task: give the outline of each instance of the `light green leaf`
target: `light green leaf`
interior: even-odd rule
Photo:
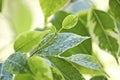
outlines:
[[[97,42],[100,48],[111,53],[116,59],[117,60],[119,46],[118,42],[118,38],[119,34],[118,35],[117,29],[112,18],[106,13],[102,11],[98,10],[93,10],[90,16],[89,21],[89,28],[93,41]],[[99,39],[97,40],[99,41],[94,41],[96,40],[95,38]]]
[[[109,80],[104,76],[95,76],[90,79],[91,80]]]
[[[29,68],[27,64],[27,60],[25,56],[26,55],[24,55],[21,53],[15,53],[11,55],[10,55],[6,61],[5,62],[5,69],[11,73],[15,74],[20,73],[22,73],[29,72]]]
[[[82,54],[75,54],[77,55],[73,55],[69,57],[65,57],[66,60],[67,58],[67,60],[77,64],[84,67],[95,70],[102,72],[104,72],[101,65],[97,59],[90,55]]]
[[[13,75],[8,72],[4,67],[4,63],[0,63],[0,80],[13,80]]]
[[[62,74],[64,76],[65,80],[85,80],[81,74],[72,64],[68,62],[64,59],[59,57],[50,56],[46,57],[51,61],[52,65],[56,67]]]
[[[30,32],[25,32],[19,35],[16,40],[14,44],[14,47],[15,51],[26,52],[28,52],[35,48],[42,39],[49,31],[28,31]]]
[[[75,25],[76,25],[78,21],[78,17],[74,15],[69,15],[66,17],[65,18],[63,21],[62,26],[64,29],[69,29],[75,27]]]
[[[14,78],[14,80],[34,80],[32,75],[28,73],[24,74],[16,74]]]
[[[84,37],[71,33],[60,33],[56,35],[47,45],[48,46],[46,46],[38,52],[40,55],[48,55],[46,56],[51,55],[58,55],[66,51],[67,50],[76,46],[83,42],[84,40],[88,39],[88,37]],[[45,43],[43,42],[49,41],[47,40],[51,38],[51,34],[53,36],[51,33],[50,35],[46,36],[43,40],[39,46],[41,46]]]
[[[0,13],[2,10],[2,2],[4,1],[0,0]]]
[[[53,67],[51,67],[52,72],[54,80],[65,80],[62,74],[57,68]]]
[[[33,73],[34,77],[35,80],[53,80],[52,74],[51,70],[49,66],[45,61],[44,59],[38,56],[33,56],[29,58],[28,61],[29,66],[32,73]]]
[[[115,16],[115,20],[116,18],[120,23],[120,0],[109,0],[109,4],[110,10],[113,14]]]
[[[53,14],[53,13],[57,12],[60,8],[64,6],[66,2],[67,4],[68,0],[50,0],[52,1],[48,0],[39,0],[40,2],[41,7],[43,11],[45,18],[47,18]]]
[[[22,32],[30,30],[30,29],[32,25],[32,11],[31,13],[29,6],[28,8],[28,3],[24,0],[6,0],[7,4],[2,8],[4,8],[3,12],[11,22],[12,23],[12,27],[13,27],[17,35],[18,34]]]

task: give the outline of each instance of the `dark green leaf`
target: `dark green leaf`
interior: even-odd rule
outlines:
[[[91,80],[109,80],[104,76],[95,76],[90,79]]]
[[[46,0],[39,0],[40,2],[41,7],[43,11],[45,18],[47,18],[51,15],[56,12],[62,7],[63,7],[68,0],[50,0],[52,1]]]
[[[78,45],[85,40],[89,38],[88,37],[84,37],[71,33],[60,33],[58,34],[53,38],[51,42],[49,42],[49,44],[44,48],[39,51],[39,54],[46,55],[57,55],[64,52],[69,49],[74,47]],[[43,45],[44,42],[49,41],[47,40],[51,37],[49,34],[48,36],[44,38],[40,45]]]
[[[62,74],[57,68],[53,67],[51,68],[54,80],[65,80]]]
[[[120,0],[109,0],[109,4],[110,10],[118,21],[120,22]]]
[[[8,72],[4,67],[4,63],[0,63],[0,80],[13,80],[12,77],[13,79],[13,75]]]
[[[45,61],[44,59],[38,56],[33,56],[28,59],[28,63],[30,67],[31,72],[33,73],[34,77],[35,80],[53,80],[52,74],[51,70],[49,66]]]
[[[82,53],[87,54],[92,54],[92,49],[91,38],[88,39],[84,41],[80,44],[70,49],[69,49],[62,54],[60,55],[63,56],[70,56],[76,54]]]
[[[2,2],[4,1],[0,0],[0,13],[2,10]]]
[[[15,51],[26,52],[28,52],[35,48],[42,39],[49,31],[31,31],[29,32],[25,32],[18,36],[14,44],[14,47]]]
[[[29,7],[28,6],[27,2],[26,2],[23,0],[7,0],[7,2],[6,6],[4,6],[2,7],[6,9],[3,11],[3,12],[5,16],[8,16],[6,17],[10,20],[8,21],[11,21],[12,26],[14,29],[17,35],[18,34],[22,32],[30,30],[30,29],[32,25],[32,12],[31,12]]]
[[[54,66],[61,72],[65,79],[66,80],[85,80],[78,70],[70,63],[65,60],[65,59],[58,57],[48,56],[50,57],[47,57],[51,62],[53,66]]]
[[[8,57],[8,58],[5,62],[5,69],[9,71],[9,72],[14,74],[21,73],[29,72],[29,68],[27,64],[27,60],[25,56],[26,55],[24,55],[21,53],[15,53],[11,55]]]
[[[65,57],[66,60],[67,58],[67,60],[77,64],[84,67],[95,70],[102,72],[104,72],[101,65],[97,59],[90,55],[82,54],[75,54],[77,55],[73,55],[69,57]]]
[[[113,19],[106,13],[102,11],[98,10],[93,10],[90,16],[89,21],[89,28],[93,41],[97,42],[95,40],[97,40],[94,38],[98,38],[97,44],[98,42],[98,44],[100,48],[111,53],[116,59],[117,60],[119,46],[118,41],[118,36],[119,36],[115,25]]]
[[[24,74],[16,74],[14,78],[14,80],[34,80],[32,75],[28,73]]]
[[[76,25],[78,21],[78,17],[74,15],[69,15],[66,17],[65,18],[62,23],[62,28],[67,29],[69,29],[75,27],[75,25]]]

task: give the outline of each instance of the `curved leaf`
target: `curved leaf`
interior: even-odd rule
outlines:
[[[49,56],[47,55],[58,55],[66,51],[67,50],[76,46],[83,42],[84,40],[88,39],[88,37],[84,37],[71,33],[60,33],[56,35],[52,40],[53,41],[51,41],[46,45],[48,46],[46,46],[38,52],[40,53],[39,54],[45,55]],[[48,41],[48,40],[51,36],[52,35],[47,35],[49,36],[45,37],[39,46],[42,46],[44,42]]]
[[[109,0],[109,3],[110,11],[112,11],[112,12],[115,17],[115,19],[117,19],[120,23],[120,13],[119,15],[120,11],[120,0]]]
[[[91,80],[109,80],[104,76],[95,76],[90,79]]]
[[[16,74],[14,78],[14,80],[34,80],[32,75],[28,73],[24,74]]]
[[[104,72],[102,67],[98,60],[92,56],[84,54],[75,54],[77,55],[73,55],[69,57],[65,57],[66,60],[67,58],[67,60],[77,64],[84,67],[95,70],[102,72]]]
[[[56,67],[62,74],[64,76],[65,80],[85,80],[78,70],[70,63],[68,62],[64,59],[59,57],[50,56],[46,57],[51,61],[52,65]]]
[[[93,10],[90,16],[89,21],[89,27],[91,35],[93,40],[97,40],[94,38],[98,38],[98,41],[97,41],[99,45],[100,48],[111,53],[116,59],[117,60],[119,46],[118,41],[118,35],[119,37],[117,30],[117,29],[112,18],[106,13],[102,11],[98,10]]]
[[[63,7],[68,0],[54,0],[48,1],[50,0],[43,1],[45,0],[39,0],[40,2],[41,7],[43,11],[45,18],[47,18],[51,15],[56,12],[62,7]]]
[[[4,67],[4,63],[0,63],[0,80],[13,80],[13,75],[8,72]]]
[[[26,52],[28,52],[35,48],[42,39],[49,31],[39,31],[41,32],[37,31],[32,31],[28,32],[25,32],[18,36],[14,44],[14,47],[15,51]]]
[[[68,15],[68,16],[64,18],[66,19],[64,19],[62,24],[62,28],[67,29],[69,29],[75,27],[75,25],[76,25],[78,21],[78,17],[74,15]]]
[[[47,66],[47,64],[44,60],[44,59],[38,56],[32,56],[34,57],[30,57],[28,60],[28,63],[30,67],[31,72],[33,73],[34,77],[35,80],[53,80],[52,73],[50,68],[48,64]]]
[[[15,53],[11,55],[8,57],[8,58],[5,62],[5,69],[11,73],[15,74],[20,73],[22,73],[29,72],[29,68],[27,64],[27,60],[25,56],[21,53]]]

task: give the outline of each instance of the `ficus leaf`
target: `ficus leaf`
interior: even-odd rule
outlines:
[[[27,58],[25,57],[26,56],[21,53],[16,52],[16,53],[13,54],[9,56],[7,60],[5,62],[5,69],[11,73],[16,74],[20,73],[24,73],[29,72],[29,68],[27,62]]]
[[[46,56],[51,55],[57,55],[61,54],[67,50],[76,46],[83,42],[85,40],[89,38],[90,37],[84,37],[71,33],[61,33],[57,34],[45,47],[44,45],[44,48],[38,51],[38,54],[41,55],[48,55]],[[46,40],[47,41],[52,37],[50,36],[54,36],[51,34],[47,36],[42,40],[44,41],[41,41],[40,45],[37,47],[41,47],[45,42],[46,44]]]
[[[65,79],[66,80],[85,80],[79,71],[70,63],[64,59],[59,57],[50,56],[46,57],[50,60],[53,65],[54,66],[61,72]]]
[[[89,16],[89,27],[90,33],[94,42],[98,44],[100,48],[106,51],[111,53],[115,58],[117,61],[118,63],[118,57],[119,45],[118,40],[119,36],[118,38],[119,35],[116,27],[113,20],[110,15],[105,12],[99,10],[95,10],[94,8]],[[98,41],[94,41],[97,40],[94,38],[98,38]]]
[[[44,1],[45,0],[39,0],[42,10],[44,14],[44,17],[47,18],[52,15],[52,14],[56,12],[62,7],[63,7],[68,0],[50,0],[52,1],[48,0]]]
[[[38,56],[33,56],[29,58],[28,61],[29,66],[32,73],[33,73],[34,77],[35,80],[53,80],[52,74],[51,70],[49,66],[45,61],[44,59]]]
[[[13,80],[13,75],[7,71],[4,67],[4,63],[0,63],[0,80]]]
[[[64,29],[69,29],[75,27],[75,25],[76,25],[78,21],[78,17],[74,15],[69,15],[66,17],[65,18],[63,21],[62,26]]]
[[[42,39],[49,31],[28,31],[30,32],[25,32],[19,35],[14,43],[14,47],[15,51],[26,52],[28,52],[35,48]]]

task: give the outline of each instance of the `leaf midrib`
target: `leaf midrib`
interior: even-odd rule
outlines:
[[[114,51],[111,44],[110,45],[110,41],[104,29],[104,26],[99,17],[94,10],[93,13],[95,16],[97,20],[97,21],[101,26],[101,28],[103,32],[108,43],[109,47],[113,53],[113,51]]]

